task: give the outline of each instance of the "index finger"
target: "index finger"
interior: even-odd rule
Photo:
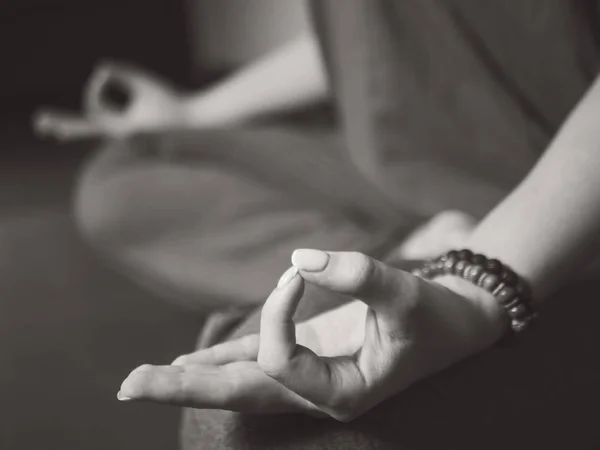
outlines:
[[[204,409],[224,409],[241,412],[259,413],[303,411],[315,414],[319,412],[316,407],[265,375],[255,362],[237,362],[222,367],[191,365],[193,366],[160,366],[144,365],[134,370],[122,384],[117,396],[120,401],[145,401]]]
[[[35,132],[43,136],[52,136],[60,140],[70,140],[97,137],[104,133],[98,124],[79,114],[75,113],[52,109],[44,109],[37,112],[33,118],[33,127]]]
[[[320,357],[311,350],[296,343],[295,325],[292,319],[302,295],[304,282],[297,272],[292,269],[288,274],[289,281],[274,290],[265,303],[262,310],[259,343],[258,363],[265,373],[289,389],[322,409],[336,419],[343,420],[345,412],[355,409],[348,404],[357,400],[365,386],[364,378],[354,355],[331,358]]]

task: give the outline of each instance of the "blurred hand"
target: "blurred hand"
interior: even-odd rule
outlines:
[[[97,136],[122,137],[137,132],[184,125],[186,120],[183,102],[177,91],[165,81],[149,73],[124,64],[112,63],[103,63],[95,70],[88,81],[84,90],[83,115],[45,108],[37,112],[34,118],[34,130],[41,135],[52,137],[65,141]],[[110,90],[118,92],[123,97],[124,105],[116,105],[107,94]]]
[[[140,400],[212,409],[225,409],[244,412],[300,412],[348,421],[362,414],[380,402],[406,388],[415,382],[491,345],[500,337],[504,328],[502,311],[490,295],[460,279],[445,280],[447,285],[423,280],[358,253],[333,252],[329,253],[301,249],[293,254],[294,267],[285,274],[263,306],[260,333],[180,357],[170,366],[145,365],[133,371],[123,383],[118,395],[121,400]],[[327,290],[351,296],[355,301],[296,326],[291,319],[302,296],[305,281]]]

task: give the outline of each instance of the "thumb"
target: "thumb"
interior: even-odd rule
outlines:
[[[122,63],[108,62],[103,62],[95,69],[88,82],[85,88],[85,106],[88,113],[96,115],[103,114],[112,115],[128,105],[141,88],[143,83],[142,78],[138,71]],[[125,105],[113,105],[113,100],[107,97],[109,92],[119,97],[118,102]]]
[[[107,78],[116,80],[133,88],[147,78],[147,76],[144,71],[136,67],[130,63],[108,60],[103,60],[98,66],[96,72],[100,74],[105,74]]]
[[[387,265],[364,254],[356,252],[328,252],[311,249],[298,249],[292,255],[292,264],[297,268],[305,281],[328,290],[353,297],[364,302],[376,311],[387,312],[409,302],[413,302],[417,296],[420,280],[416,277]]]

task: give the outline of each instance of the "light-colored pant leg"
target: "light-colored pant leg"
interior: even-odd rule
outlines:
[[[191,132],[185,131],[143,136],[107,145],[83,172],[76,194],[75,213],[82,234],[116,267],[139,282],[167,297],[198,308],[259,304],[289,264],[292,250],[302,247],[312,247],[334,250],[350,250],[365,242],[385,235],[398,228],[411,229],[417,221],[409,215],[400,213],[386,196],[364,181],[337,152],[332,136],[309,137],[288,132],[268,131]]]

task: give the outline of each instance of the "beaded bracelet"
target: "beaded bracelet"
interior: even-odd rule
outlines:
[[[480,254],[474,254],[469,250],[459,250],[452,250],[433,260],[427,261],[421,268],[413,270],[413,274],[425,279],[432,279],[439,276],[448,275],[458,276],[490,292],[507,312],[510,318],[512,331],[517,334],[529,328],[532,322],[538,316],[532,305],[532,293],[527,283],[506,265],[495,259],[489,259]]]

